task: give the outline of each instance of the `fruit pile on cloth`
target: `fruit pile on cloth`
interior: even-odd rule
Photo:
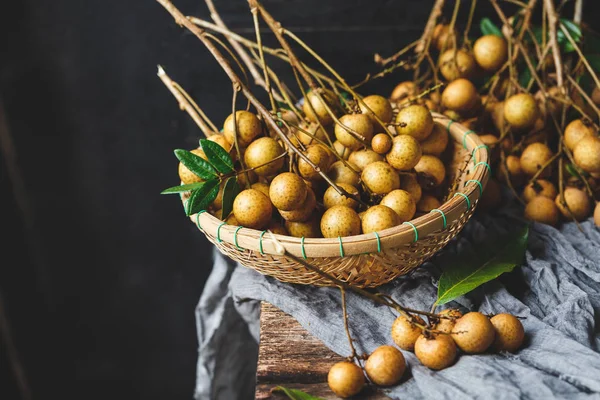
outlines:
[[[524,317],[526,339],[521,349],[514,354],[489,354],[461,356],[453,366],[437,372],[422,365],[411,352],[404,352],[410,371],[400,384],[383,390],[392,399],[507,399],[600,398],[600,231],[590,219],[581,223],[583,234],[574,223],[566,223],[559,229],[535,223],[531,226],[526,261],[513,271],[440,308],[453,307],[463,310],[478,310],[486,314],[507,312]],[[339,355],[348,356],[350,352],[343,325],[340,294],[338,288],[323,288],[286,284],[233,263],[215,251],[214,267],[196,311],[199,346],[196,399],[253,399],[259,332],[259,300],[265,300],[296,318],[303,327]],[[427,311],[436,299],[436,286],[444,260],[450,253],[469,254],[477,244],[493,235],[511,231],[523,222],[520,211],[514,201],[507,201],[502,209],[490,214],[476,213],[459,236],[448,244],[439,254],[412,273],[377,289],[392,296],[403,306]],[[369,353],[380,345],[391,344],[390,329],[396,316],[392,310],[348,292],[347,303],[351,330],[358,353]]]

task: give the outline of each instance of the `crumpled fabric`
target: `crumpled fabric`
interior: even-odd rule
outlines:
[[[412,352],[403,351],[409,367],[401,383],[384,391],[391,399],[600,399],[600,232],[591,220],[580,224],[583,232],[573,223],[565,223],[558,229],[542,224],[531,223],[526,258],[521,266],[440,308],[455,307],[465,311],[478,310],[487,314],[508,312],[522,317],[526,333],[525,343],[517,353],[461,355],[452,367],[435,372],[421,365]],[[348,356],[350,351],[343,325],[339,289],[287,284],[232,263],[215,250],[214,270],[197,308],[199,350],[196,399],[253,399],[258,335],[259,302],[267,301],[295,318],[309,332],[338,354]],[[428,310],[436,299],[437,284],[446,256],[452,253],[467,257],[482,240],[511,231],[524,224],[517,207],[508,205],[494,215],[476,213],[458,236],[433,258],[409,274],[378,288],[406,307]],[[382,344],[393,344],[389,331],[396,316],[395,311],[349,292],[347,298],[350,329],[358,352],[369,353]]]

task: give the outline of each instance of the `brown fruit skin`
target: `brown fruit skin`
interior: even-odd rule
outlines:
[[[379,133],[374,136],[371,142],[371,146],[373,151],[377,153],[382,155],[387,153],[391,149],[392,145],[392,138],[388,135],[384,133]]]
[[[299,208],[304,202],[307,196],[308,189],[306,184],[300,176],[290,172],[285,172],[276,176],[272,181],[269,188],[269,196],[273,204],[278,210],[285,211],[290,211]]]
[[[326,209],[330,208],[336,205],[343,205],[352,208],[356,210],[359,204],[355,199],[347,197],[338,193],[334,187],[330,186],[325,192],[323,199],[323,204]],[[358,189],[350,184],[341,183],[337,185],[343,189],[347,191],[349,194],[358,195],[359,193]]]
[[[404,350],[413,351],[418,337],[422,335],[422,329],[413,323],[415,322],[424,326],[427,324],[418,316],[413,317],[417,320],[413,322],[401,315],[394,321],[391,330],[391,335],[392,339],[397,346]]]
[[[403,174],[402,176],[400,188],[401,189],[408,192],[413,198],[416,204],[420,201],[422,196],[422,189],[417,180],[416,174]]]
[[[269,197],[269,185],[265,183],[261,182],[255,182],[257,183],[253,183],[251,186],[252,189],[255,189],[261,192],[266,196]]]
[[[538,187],[533,182],[529,184],[524,188],[523,193],[523,197],[526,203],[530,202],[534,197],[539,196],[543,196],[553,200],[558,193],[555,185],[551,182],[547,180],[540,179],[536,180]],[[538,191],[535,189],[541,189],[542,189]]]
[[[345,183],[354,186],[358,186],[360,179],[360,175],[347,166],[341,161],[337,161],[332,164],[327,174],[336,184]]]
[[[472,354],[477,353],[481,353],[487,350],[494,340],[495,330],[488,317],[479,312],[469,312],[457,320],[453,330],[452,337],[460,349],[466,353]]]
[[[202,182],[203,180],[192,172],[180,162],[178,166],[178,174],[180,179],[183,184],[188,184]],[[205,155],[201,148],[190,150],[190,152],[204,159],[206,159]]]
[[[521,168],[526,175],[533,176],[552,158],[553,154],[551,150],[545,144],[536,142],[529,145],[522,152],[520,159]],[[551,169],[548,165],[540,175],[540,177],[545,177],[549,175],[551,171]]]
[[[432,43],[438,51],[441,51],[451,44],[451,37],[454,33],[450,28],[450,26],[446,24],[439,24],[435,26],[433,33]]]
[[[383,156],[369,149],[361,149],[363,150],[358,150],[351,153],[348,159],[348,161],[358,168],[359,171],[362,171],[369,164],[373,162],[379,161],[383,161]]]
[[[421,363],[431,369],[436,370],[441,370],[453,364],[457,355],[457,348],[455,343],[449,335],[441,334],[436,334],[431,338],[427,338],[423,335],[420,335],[416,341],[415,346],[415,354]]]
[[[519,157],[512,155],[506,156],[506,165],[500,163],[498,170],[497,176],[500,181],[506,182],[505,170],[507,170],[510,177],[511,183],[515,186],[520,186],[523,182],[525,178],[525,175],[522,169],[521,164]]]
[[[587,136],[580,140],[573,150],[573,154],[575,162],[580,168],[589,173],[596,173],[600,172],[600,138],[593,136]]]
[[[444,316],[451,317],[454,319],[449,319],[443,318],[439,319],[439,320],[435,326],[435,329],[441,332],[446,332],[444,333],[450,334],[454,327],[456,319],[462,317],[463,315],[459,310],[455,309],[445,309],[437,314]]]
[[[499,69],[508,59],[508,48],[506,40],[504,38],[494,35],[486,35],[477,39],[473,47],[473,51],[474,57],[478,65],[484,70],[488,72],[493,72]]]
[[[393,117],[393,110],[391,105],[389,101],[385,97],[378,95],[369,95],[371,96],[364,97],[359,104],[360,109],[363,114],[369,115],[374,125],[380,125],[380,123],[374,118],[373,113],[380,120],[385,124],[389,123]]]
[[[587,124],[581,119],[575,119],[569,123],[566,127],[564,131],[564,143],[572,152],[582,138],[589,136],[595,136],[595,131],[593,126]]]
[[[503,111],[505,120],[514,128],[518,130],[524,130],[533,126],[539,115],[539,111],[537,103],[532,95],[528,93],[519,93],[510,97],[504,101],[504,109]]]
[[[277,141],[269,137],[261,137],[251,142],[244,153],[244,158],[247,168],[255,168],[254,171],[258,176],[271,176],[277,173],[282,168],[284,161],[283,157],[277,160],[265,165],[262,165],[282,155],[284,151]]]
[[[405,372],[406,366],[405,358],[399,350],[392,346],[384,345],[377,348],[368,358],[365,364],[365,370],[370,380],[377,385],[382,386],[390,386],[399,382]]]
[[[426,188],[432,188],[441,185],[445,179],[446,173],[445,167],[442,161],[437,157],[430,155],[423,155],[417,164],[414,168],[420,181],[426,182],[425,186],[422,184],[420,185]]]
[[[362,369],[353,363],[342,361],[333,365],[329,371],[328,376],[328,384],[331,390],[338,396],[342,398],[347,398],[358,394],[363,388],[365,384],[365,378]]]
[[[336,238],[356,235],[360,234],[361,228],[361,221],[356,211],[349,207],[345,206],[335,206],[326,210],[321,219],[320,226],[323,237],[328,238]]]
[[[400,187],[400,178],[397,171],[387,163],[382,161],[378,161],[370,164],[363,170],[361,177],[364,184],[368,187],[370,191],[376,194],[386,194]]]
[[[574,218],[578,221],[581,221],[585,219],[590,215],[592,204],[587,194],[582,190],[573,187],[569,187],[564,189],[564,200],[572,213]],[[560,194],[555,198],[555,203],[563,216],[567,219],[571,219],[571,215],[566,207],[561,203]]]
[[[268,197],[258,190],[252,189],[246,189],[239,193],[236,197],[233,204],[233,213],[239,225],[253,229],[262,229],[270,222],[273,210],[271,202]]]
[[[369,116],[362,114],[348,114],[343,116],[339,119],[340,123],[361,135],[368,144],[373,136],[373,125]],[[345,129],[342,125],[336,124],[334,130],[336,138],[342,145],[352,150],[357,150],[364,145],[350,132]]]
[[[287,221],[298,222],[302,222],[308,220],[312,214],[316,206],[316,197],[313,190],[307,187],[307,194],[305,200],[300,207],[294,210],[286,211],[279,210],[280,215]]]
[[[442,105],[446,108],[460,114],[464,114],[474,109],[481,100],[475,87],[468,79],[456,79],[448,84],[442,93]]]
[[[317,238],[322,237],[320,227],[320,223],[321,215],[313,216],[306,221],[298,222],[289,221],[285,221],[284,225],[290,236],[297,237],[313,238]]]
[[[417,89],[415,84],[411,81],[405,81],[400,83],[395,87],[390,96],[390,101],[395,102],[399,102],[417,95]]]
[[[452,81],[459,78],[466,78],[468,79],[474,76],[477,69],[477,65],[473,56],[465,50],[460,49],[456,51],[456,57],[454,49],[450,49],[441,54],[439,61],[440,71],[445,80]]]
[[[598,203],[597,203],[595,207],[593,216],[594,218],[594,222],[597,227],[600,227],[600,202]]]
[[[314,91],[307,93],[306,98],[303,104],[303,111],[307,119],[312,122],[320,122],[324,125],[329,125],[333,120],[326,108],[326,104],[329,105],[330,110],[335,114],[337,109],[337,98],[333,92],[323,89],[318,89],[323,99],[322,101]]]
[[[422,152],[422,154],[427,154],[437,156],[439,157],[445,150],[448,144],[449,140],[449,136],[447,131],[445,127],[441,125],[436,123],[429,137],[420,143]]]
[[[287,236],[289,234],[284,226],[282,226],[279,222],[272,220],[271,221],[266,228],[266,229],[270,231],[274,234]]]
[[[400,135],[393,138],[392,146],[386,157],[386,161],[394,168],[401,171],[408,171],[415,167],[421,158],[422,156],[422,150],[420,145],[416,138],[408,135]]]
[[[524,211],[524,217],[529,220],[538,222],[553,226],[557,225],[559,221],[560,215],[559,209],[553,200],[547,197],[539,195],[533,198],[527,204]]]
[[[331,160],[329,152],[321,144],[313,144],[308,146],[304,154],[316,165],[320,168],[322,172],[327,173],[329,169]],[[303,159],[299,157],[298,162],[298,171],[302,177],[308,180],[315,180],[322,179],[321,175]]]
[[[491,318],[490,321],[494,327],[495,331],[495,339],[493,345],[494,350],[499,351],[503,351],[514,352],[522,345],[525,335],[523,326],[519,319],[510,314],[502,313],[503,314],[498,314]]]
[[[236,119],[238,138],[238,145],[241,147],[247,147],[258,135],[262,133],[262,126],[260,121],[255,114],[247,111],[236,111]],[[226,118],[223,127],[223,134],[229,143],[235,144],[235,129],[233,121],[233,113]]]
[[[395,211],[399,218],[399,223],[411,220],[416,212],[416,202],[409,192],[399,189],[392,191],[383,197],[380,204],[388,207]]]
[[[420,201],[417,202],[417,210],[421,212],[429,212],[433,209],[439,208],[441,206],[441,202],[438,199],[431,195],[423,195],[420,200]]]
[[[396,130],[399,135],[410,135],[419,141],[425,139],[430,135],[434,125],[433,118],[429,110],[424,106],[415,104],[402,108],[398,113],[396,117]]]
[[[400,220],[396,212],[392,209],[384,205],[376,205],[368,208],[365,212],[361,219],[362,231],[364,233],[378,232],[399,225]]]

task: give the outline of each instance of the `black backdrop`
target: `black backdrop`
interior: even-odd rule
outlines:
[[[160,63],[174,79],[181,83],[219,126],[230,111],[231,89],[225,74],[196,39],[176,26],[159,4],[150,0],[105,1],[97,0],[24,0],[1,3],[0,10],[0,118],[2,152],[0,166],[0,230],[2,234],[0,280],[4,310],[0,314],[7,316],[33,398],[109,398],[191,399],[195,374],[196,346],[194,308],[211,268],[211,247],[184,215],[176,197],[159,196],[160,190],[177,183],[177,162],[172,153],[173,148],[195,148],[200,133],[155,75]],[[433,0],[264,0],[273,15],[302,37],[352,83],[361,80],[367,71],[377,71],[372,61],[375,51],[387,56],[419,36]],[[252,23],[245,0],[215,2],[228,25],[249,36]],[[7,359],[7,347],[0,348],[0,398],[18,398],[15,378]],[[179,0],[175,3],[187,14],[209,17],[201,0]],[[403,76],[399,72],[364,89],[386,95]],[[288,69],[281,76],[292,82]]]

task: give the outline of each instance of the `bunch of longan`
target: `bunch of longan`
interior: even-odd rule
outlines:
[[[401,350],[414,352],[418,360],[430,369],[439,370],[449,367],[454,363],[460,351],[466,354],[479,354],[491,350],[495,352],[514,352],[522,345],[525,335],[523,325],[517,317],[507,313],[497,314],[491,317],[478,312],[469,312],[463,315],[458,309],[446,309],[437,314],[437,318],[431,318],[428,326],[421,317],[415,315],[399,316],[394,322],[391,329],[392,340]],[[364,366],[364,371],[371,382],[378,386],[388,386],[398,384],[407,368],[403,353],[394,346],[384,345],[379,347],[367,357]],[[328,384],[333,392],[343,398],[353,396],[360,392],[366,383],[362,368],[350,361],[343,361],[332,366],[328,376]]]
[[[446,159],[449,137],[445,127],[435,123],[428,108],[419,104],[405,104],[401,107],[381,95],[371,95],[353,101],[344,109],[335,93],[322,89],[319,96],[314,92],[309,92],[302,106],[304,120],[289,110],[281,113],[280,125],[290,142],[283,140],[256,115],[248,111],[237,111],[235,121],[232,114],[225,121],[222,131],[207,138],[221,145],[236,161],[236,169],[242,189],[234,200],[232,215],[221,215],[223,186],[217,198],[209,207],[210,212],[228,223],[261,230],[269,229],[275,233],[308,238],[337,238],[384,230],[398,225],[441,205],[442,194],[447,187]],[[179,174],[184,184],[202,181],[180,163]],[[201,148],[191,151],[206,159]],[[302,154],[296,154],[290,146],[297,148]]]

